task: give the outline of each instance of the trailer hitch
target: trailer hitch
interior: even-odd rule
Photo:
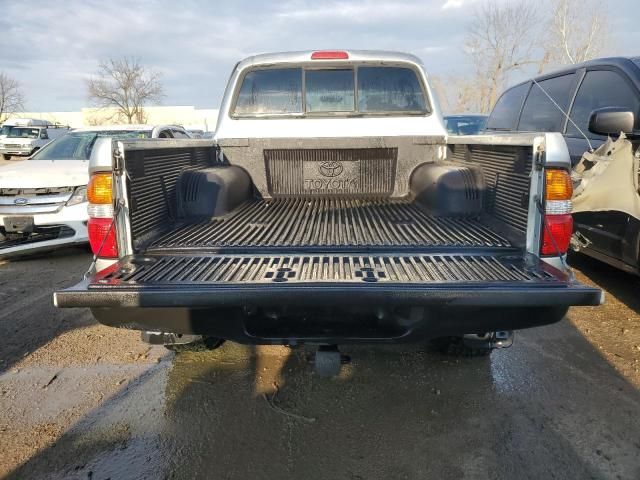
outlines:
[[[483,334],[465,334],[463,337],[463,341],[464,345],[471,348],[484,349],[488,349],[507,348],[512,346],[514,338],[514,331],[495,331],[493,332],[487,332]]]

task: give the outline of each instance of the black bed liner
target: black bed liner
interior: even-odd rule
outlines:
[[[179,225],[150,244],[147,251],[167,249],[188,250],[206,247],[311,247],[321,246],[366,247],[428,246],[433,247],[511,247],[510,242],[475,218],[457,217],[437,217],[428,215],[418,205],[407,200],[366,200],[342,198],[293,198],[268,201],[254,200],[245,203],[226,216],[203,222]]]

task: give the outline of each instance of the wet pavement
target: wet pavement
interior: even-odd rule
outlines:
[[[85,250],[73,249],[38,258],[0,264],[0,478],[126,479],[130,478],[319,479],[603,478],[639,479],[640,471],[640,279],[579,256],[574,262],[582,281],[596,282],[609,291],[605,307],[572,309],[569,318],[556,325],[518,332],[514,346],[485,358],[458,359],[431,352],[423,345],[343,348],[353,359],[336,379],[317,378],[309,361],[311,350],[280,347],[249,347],[227,342],[218,351],[173,353],[141,343],[137,333],[98,326],[86,310],[56,310],[51,303],[51,291],[74,282],[88,265],[89,257]]]

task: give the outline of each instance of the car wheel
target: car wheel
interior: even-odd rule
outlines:
[[[4,160],[9,161],[11,159],[11,155],[3,154],[3,158]]]

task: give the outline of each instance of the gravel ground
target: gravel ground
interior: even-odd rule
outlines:
[[[91,259],[85,249],[68,249],[55,254],[0,264],[0,477],[85,479],[194,478],[254,479],[311,478],[359,479],[558,478],[640,479],[640,280],[582,256],[573,260],[580,279],[607,289],[607,304],[599,308],[574,308],[560,324],[518,332],[514,346],[486,358],[457,359],[432,353],[422,345],[344,348],[354,358],[337,379],[322,379],[314,375],[308,359],[310,350],[279,347],[250,348],[228,342],[216,351],[174,354],[140,342],[137,333],[97,325],[87,310],[55,310],[50,293],[79,279]]]

